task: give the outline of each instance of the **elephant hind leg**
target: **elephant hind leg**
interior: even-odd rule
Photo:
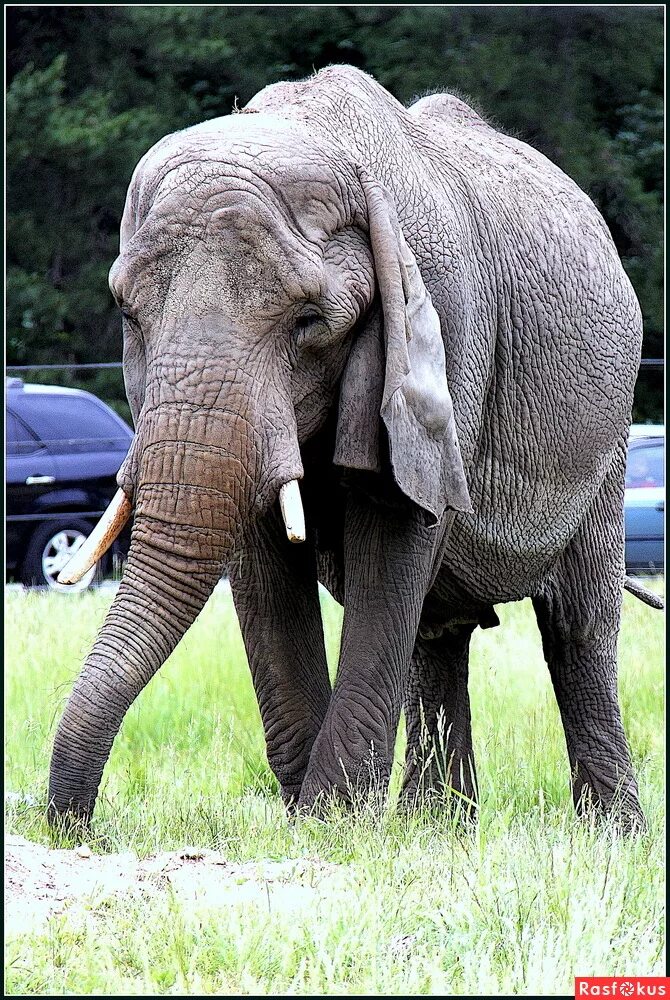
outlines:
[[[428,638],[419,634],[414,649],[404,703],[407,737],[407,746],[404,779],[401,794],[401,807],[409,809],[435,804],[459,811],[464,816],[475,814],[477,796],[477,785],[472,740],[468,680],[469,645],[474,625],[463,625],[436,638]]]
[[[623,580],[623,537],[621,511],[604,489],[533,603],[564,729],[571,770],[573,798],[579,813],[597,811],[615,816],[624,829],[643,828],[645,823],[638,797],[638,790],[620,714],[617,686],[617,648]]]

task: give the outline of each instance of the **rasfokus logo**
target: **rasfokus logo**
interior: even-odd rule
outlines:
[[[670,977],[588,977],[575,977],[575,997],[620,997],[624,998],[647,997],[670,997]]]

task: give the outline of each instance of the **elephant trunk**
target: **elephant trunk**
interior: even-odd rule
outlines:
[[[52,821],[63,814],[86,821],[91,817],[105,764],[127,709],[172,652],[204,606],[231,555],[246,520],[275,501],[283,485],[303,475],[294,420],[274,421],[269,429],[248,413],[238,420],[223,406],[226,419],[187,418],[186,407],[171,400],[169,406],[160,406],[140,422],[133,452],[118,480],[134,504],[135,513],[130,550],[122,582],[97,639],[74,686],[55,736],[49,780],[49,816]]]
[[[197,553],[198,543],[194,538],[192,552],[186,542],[168,552],[154,541],[155,527],[149,519],[140,515],[135,520],[131,548],[123,579],[98,637],[74,686],[56,733],[51,763],[49,787],[49,811],[51,819],[65,812],[87,822],[92,812],[104,767],[126,711],[175,648],[203,607],[221,575],[223,553],[231,548],[221,536],[215,556],[205,559]]]

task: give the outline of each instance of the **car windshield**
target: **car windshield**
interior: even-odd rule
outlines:
[[[629,451],[625,483],[626,488],[648,488],[664,486],[664,467],[663,458],[664,450],[663,443],[659,441],[654,443],[632,445]]]

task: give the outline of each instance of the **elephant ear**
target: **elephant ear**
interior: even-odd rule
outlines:
[[[334,461],[343,467],[377,471],[382,470],[379,445],[380,415],[387,432],[390,458],[395,481],[405,495],[426,511],[432,524],[440,520],[445,510],[472,511],[455,424],[453,406],[446,376],[445,354],[439,318],[423,281],[415,257],[404,239],[390,194],[377,182],[362,172],[361,179],[367,203],[368,225],[380,304],[354,344],[342,378]]]

